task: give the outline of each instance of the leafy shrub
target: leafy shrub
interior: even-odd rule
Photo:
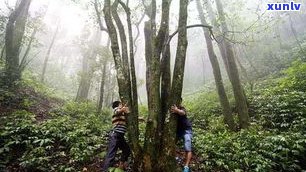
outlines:
[[[286,70],[283,72],[286,74],[283,78],[276,80],[272,82],[264,88],[261,88],[256,91],[258,95],[253,97],[251,103],[254,108],[258,118],[260,118],[260,122],[264,127],[272,129],[277,129],[282,131],[286,131],[289,129],[295,129],[295,131],[305,131],[306,115],[306,96],[305,92],[306,88],[305,86],[306,70],[306,63],[302,63],[301,61],[296,61]]]
[[[306,92],[306,62],[302,62],[301,60],[297,60],[292,63],[292,66],[285,70],[284,71],[286,77],[281,80],[280,83],[280,89],[287,90],[293,90],[297,91]]]
[[[187,108],[187,112],[189,117],[192,121],[193,126],[199,127],[203,129],[207,128],[210,124],[207,122],[209,122],[208,118],[213,117],[214,119],[217,115],[218,116],[222,115],[222,112],[218,97],[217,96],[216,92],[212,91],[214,92],[203,92],[195,96],[190,96],[186,98],[183,102],[183,105]]]
[[[250,104],[252,111],[251,117],[252,121],[250,129],[234,132],[228,131],[224,126],[222,118],[216,110],[217,106],[213,107],[212,104],[217,104],[218,100],[212,97],[200,95],[198,98],[194,98],[188,105],[191,110],[195,113],[194,120],[203,125],[202,119],[205,118],[207,127],[204,128],[199,125],[194,125],[194,145],[195,153],[201,157],[201,162],[200,169],[204,171],[301,171],[306,169],[304,162],[306,161],[306,104],[305,83],[306,73],[305,63],[298,61],[284,71],[285,76],[280,79],[270,78],[260,84],[250,99]]]
[[[299,133],[286,133],[275,135],[275,133],[263,131],[257,127],[253,127],[248,130],[243,130],[237,133],[231,132],[225,130],[221,132],[213,133],[196,129],[194,141],[195,152],[203,157],[201,165],[201,169],[207,171],[299,171],[303,168],[303,162],[305,161],[306,145],[306,136]]]
[[[44,171],[74,171],[89,163],[105,149],[107,138],[105,137],[111,126],[109,125],[105,125],[103,114],[107,114],[109,111],[105,111],[100,115],[95,112],[91,105],[85,104],[69,103],[62,108],[58,110],[52,115],[51,119],[39,123],[35,119],[35,115],[32,114],[25,111],[18,111],[8,116],[1,117],[1,120],[6,126],[1,128],[0,137],[0,150],[1,156],[0,163],[3,168],[9,166],[14,162],[22,168],[31,171],[35,171],[39,170]]]
[[[257,114],[262,118],[261,122],[265,128],[272,128],[278,129],[283,131],[292,128],[296,128],[300,129],[304,128],[305,132],[306,112],[306,95],[304,92],[293,91],[289,92],[284,92],[277,94],[273,94],[261,96],[257,96],[252,102],[255,106]]]

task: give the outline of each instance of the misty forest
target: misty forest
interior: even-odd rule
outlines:
[[[100,0],[0,0],[0,171],[14,172],[51,171],[72,171],[95,172],[105,171],[124,172],[180,172],[267,171],[306,171],[306,0]]]

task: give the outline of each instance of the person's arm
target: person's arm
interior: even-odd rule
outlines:
[[[185,109],[179,109],[176,105],[172,105],[174,106],[171,106],[171,113],[174,113],[182,116],[186,115],[186,113]]]
[[[129,108],[125,106],[121,107],[123,108],[117,108],[115,111],[116,114],[123,113],[128,114],[129,112]]]

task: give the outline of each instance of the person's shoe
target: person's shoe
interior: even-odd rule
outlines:
[[[184,168],[183,172],[189,172],[189,167],[188,166],[184,166]]]

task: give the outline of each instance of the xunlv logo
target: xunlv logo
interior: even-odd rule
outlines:
[[[299,11],[301,7],[301,3],[289,2],[291,3],[268,3],[267,6],[268,7],[267,10],[272,11]]]

